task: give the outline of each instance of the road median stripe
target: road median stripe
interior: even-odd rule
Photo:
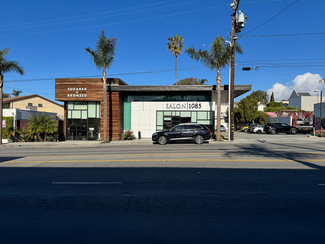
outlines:
[[[21,161],[17,160],[4,162],[5,164],[22,163],[77,163],[88,163],[109,162],[165,162],[182,161],[186,162],[187,161],[196,161],[205,162],[203,161],[212,162],[325,162],[325,159],[129,159],[117,160],[112,159],[110,160],[70,160],[60,161],[56,160],[50,161],[51,160],[46,161],[40,160],[42,161]]]

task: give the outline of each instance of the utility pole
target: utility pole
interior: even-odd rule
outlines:
[[[231,73],[230,82],[230,114],[229,112],[230,118],[230,141],[234,140],[234,78],[235,58],[235,42],[237,38],[236,35],[236,15],[238,8],[240,0],[233,0],[233,3],[229,6],[231,6],[233,10],[232,17],[232,21],[231,44],[232,49],[231,62],[230,61],[231,66],[231,70],[230,75]]]

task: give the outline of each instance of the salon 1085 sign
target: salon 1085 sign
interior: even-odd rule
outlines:
[[[190,110],[213,111],[215,110],[215,106],[214,102],[164,102],[164,110]]]

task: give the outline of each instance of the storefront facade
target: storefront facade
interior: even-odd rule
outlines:
[[[107,81],[108,84],[106,93],[108,104],[108,126],[107,131],[109,139],[120,139],[122,132],[126,130],[132,130],[136,136],[141,135],[142,138],[150,138],[152,134],[157,131],[167,130],[180,123],[198,123],[206,125],[214,132],[216,117],[216,91],[215,86],[202,85],[198,86],[130,86],[121,80],[114,78]],[[56,100],[64,102],[65,114],[64,127],[66,140],[100,140],[103,135],[103,87],[101,79],[56,79]],[[249,91],[251,87],[250,85],[245,85],[241,86],[235,86],[235,94],[237,89],[237,96]],[[223,90],[222,95],[223,102],[228,99],[228,91],[223,89],[227,86],[221,86]]]

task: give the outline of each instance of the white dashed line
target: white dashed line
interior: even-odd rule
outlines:
[[[116,185],[123,184],[123,182],[52,182],[53,185]]]

